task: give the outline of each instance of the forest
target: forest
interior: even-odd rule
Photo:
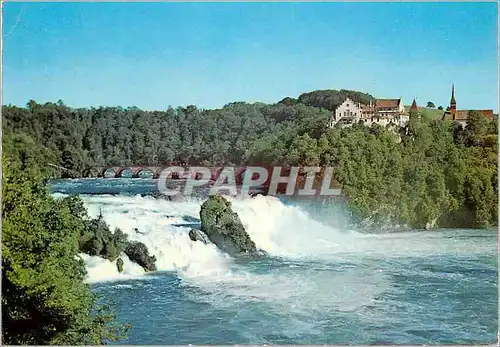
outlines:
[[[347,197],[353,214],[366,225],[398,225],[416,228],[443,227],[490,227],[497,224],[497,155],[497,120],[491,121],[474,112],[470,112],[468,125],[464,128],[457,123],[427,119],[414,112],[409,123],[398,131],[377,126],[367,127],[359,123],[350,128],[327,128],[331,112],[347,96],[356,101],[367,103],[373,96],[362,92],[343,90],[321,90],[303,94],[296,98],[288,97],[274,104],[234,102],[214,110],[200,109],[195,106],[168,108],[158,111],[146,111],[133,107],[96,107],[73,109],[62,102],[41,104],[31,101],[23,108],[12,106],[3,106],[3,134],[24,134],[45,149],[45,168],[49,177],[78,175],[87,167],[97,165],[157,165],[174,161],[188,164],[217,165],[239,165],[248,164],[273,165],[331,166],[335,168],[335,177]],[[66,171],[47,166],[47,162],[64,167]]]

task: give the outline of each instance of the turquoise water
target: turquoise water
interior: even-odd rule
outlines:
[[[104,300],[113,303],[119,320],[134,325],[127,340],[120,343],[141,344],[455,344],[495,343],[498,328],[497,238],[495,230],[444,230],[428,232],[418,231],[367,234],[349,227],[349,218],[342,206],[302,202],[294,204],[269,197],[233,200],[233,205],[257,246],[267,251],[270,256],[255,260],[238,260],[221,253],[216,247],[190,241],[187,235],[190,227],[197,224],[201,197],[173,202],[140,195],[155,191],[154,181],[139,179],[59,180],[52,185],[54,192],[89,194],[82,196],[90,214],[95,215],[101,210],[109,224],[121,228],[133,239],[142,240],[158,259],[159,272],[147,274],[125,260],[125,274],[118,274],[115,265],[99,258],[85,257],[89,274],[87,279]],[[137,227],[143,234],[132,232]]]

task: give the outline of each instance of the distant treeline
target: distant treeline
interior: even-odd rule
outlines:
[[[66,168],[72,172],[80,172],[89,166],[102,165],[158,164],[174,161],[189,164],[223,165],[258,164],[272,165],[281,164],[309,166],[334,166],[335,176],[348,198],[355,215],[366,222],[407,225],[413,227],[440,226],[485,227],[497,224],[497,121],[490,121],[473,111],[469,116],[469,125],[464,129],[458,124],[446,121],[424,119],[413,113],[408,124],[397,133],[377,125],[368,128],[359,123],[351,128],[327,128],[332,110],[348,96],[355,101],[368,103],[372,96],[361,92],[327,90],[303,94],[296,99],[286,98],[275,104],[235,102],[214,110],[199,109],[194,106],[170,108],[164,111],[144,111],[137,108],[106,107],[75,109],[68,107],[61,102],[40,104],[30,100],[26,108],[3,106],[4,134],[21,133],[31,137],[39,144],[46,147],[46,161]]]
[[[258,153],[262,140],[283,134],[282,158],[274,159],[286,161],[286,148],[293,138],[307,134],[313,138],[319,138],[324,131],[330,116],[328,109],[332,109],[347,96],[362,100],[371,97],[365,94],[348,91],[320,91],[304,94],[297,100],[285,99],[279,103],[271,105],[262,104],[232,103],[215,110],[203,110],[194,106],[171,108],[161,111],[144,111],[137,108],[105,107],[78,109],[69,108],[61,102],[40,104],[30,100],[26,108],[3,106],[4,132],[20,132],[28,134],[54,152],[60,159],[56,164],[78,172],[91,165],[104,165],[155,164],[174,161],[189,164],[237,164],[260,160]]]

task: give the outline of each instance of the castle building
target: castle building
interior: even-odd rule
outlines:
[[[343,103],[336,108],[334,112],[333,117],[330,123],[330,127],[333,127],[339,120],[343,119],[345,123],[351,123],[359,119],[362,115],[362,111],[361,104],[357,103],[350,99],[347,96]]]
[[[368,105],[357,103],[346,97],[346,100],[334,110],[329,126],[331,127],[340,122],[344,126],[350,126],[356,123],[361,122],[370,127],[373,124],[378,124],[382,126],[403,126],[409,119],[407,112],[406,112],[401,98],[397,99],[375,99],[374,102],[370,100]]]
[[[401,98],[397,99],[376,99],[375,107],[377,114],[381,117],[386,117],[397,118],[401,114],[405,112],[405,109],[402,102]]]
[[[445,112],[442,118],[444,120],[452,120],[459,123],[463,126],[466,126],[469,111],[475,111],[481,113],[485,117],[489,119],[493,119],[494,117],[492,109],[476,110],[457,110],[457,105],[455,97],[454,85],[453,83],[449,109]]]

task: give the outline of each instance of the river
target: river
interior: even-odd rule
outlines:
[[[125,259],[124,273],[119,274],[114,263],[95,257],[84,256],[88,273],[87,280],[104,301],[114,304],[119,321],[133,324],[125,344],[442,344],[495,343],[498,328],[497,230],[450,230],[366,233],[350,228],[348,212],[337,203],[327,204],[285,201],[272,197],[257,196],[251,199],[232,199],[233,206],[258,247],[268,252],[269,256],[254,260],[236,260],[222,253],[214,246],[191,241],[188,236],[191,225],[199,223],[199,212],[203,198],[191,198],[180,201],[170,201],[141,195],[155,191],[155,183],[148,179],[78,179],[53,181],[50,186],[55,196],[80,193],[91,216],[97,216],[100,210],[110,226],[121,228],[131,239],[142,241],[157,258],[158,272],[146,274],[136,265]]]

